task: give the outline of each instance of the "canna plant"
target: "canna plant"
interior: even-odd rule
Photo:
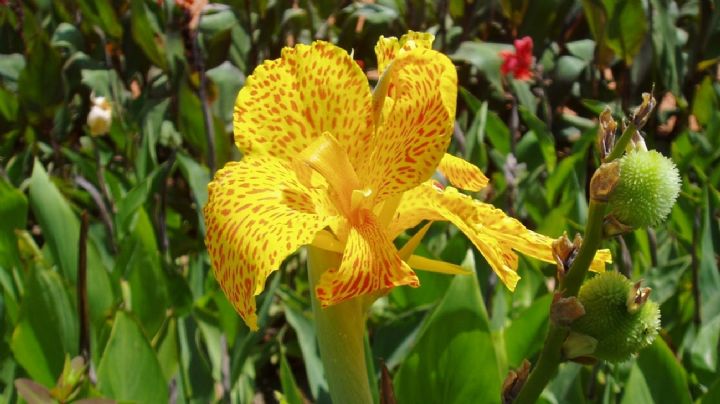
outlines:
[[[265,62],[254,71],[237,97],[234,113],[234,139],[244,158],[224,166],[209,185],[209,200],[204,210],[207,227],[206,242],[215,274],[224,292],[250,329],[258,329],[254,297],[262,292],[266,279],[287,257],[303,245],[308,247],[309,279],[314,289],[313,308],[320,350],[334,403],[371,402],[364,352],[365,316],[370,303],[396,286],[420,286],[413,268],[450,274],[470,273],[458,266],[412,254],[430,225],[426,223],[399,251],[392,242],[399,234],[426,221],[449,221],[459,228],[476,246],[505,285],[512,291],[518,281],[516,251],[547,262],[554,262],[551,238],[527,230],[521,223],[488,204],[477,201],[458,190],[480,191],[489,181],[476,166],[446,153],[455,120],[457,81],[455,68],[447,57],[431,48],[433,35],[411,32],[400,38],[381,38],[376,46],[380,79],[372,92],[363,71],[346,51],[324,41],[284,49],[280,59]],[[602,249],[592,262],[592,270],[603,271],[610,254]],[[437,171],[453,185],[445,187],[432,177]]]

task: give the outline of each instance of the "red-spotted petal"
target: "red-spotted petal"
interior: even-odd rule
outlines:
[[[449,180],[451,184],[461,189],[474,192],[478,192],[488,184],[488,179],[478,167],[462,159],[449,154],[445,154],[440,162],[437,169]]]
[[[434,36],[430,33],[410,31],[398,40],[395,36],[386,38],[381,36],[376,45],[375,50],[378,66],[378,74],[382,75],[389,63],[393,61],[400,52],[407,51],[417,48],[432,49],[432,44],[434,40]]]
[[[388,92],[382,104],[382,116],[378,132],[372,141],[372,153],[363,166],[357,170],[359,178],[376,193],[376,202],[413,187],[426,180],[433,174],[447,148],[453,131],[457,90],[457,75],[454,66],[447,57],[433,50],[419,48],[399,54],[395,59],[382,80],[389,80],[378,87]]]
[[[270,273],[278,269],[283,260],[300,246],[311,243],[316,233],[335,219],[326,213],[332,208],[321,193],[309,190],[299,183],[289,165],[282,160],[269,156],[250,155],[239,162],[230,163],[216,173],[214,180],[209,185],[209,198],[204,210],[206,225],[206,243],[216,278],[228,298],[250,328],[257,329],[257,320],[255,312],[255,296],[262,292],[266,280]]]
[[[489,204],[480,202],[458,192],[456,188],[448,187],[444,190],[429,181],[409,191],[405,192],[388,231],[391,236],[395,236],[404,230],[415,226],[424,220],[446,220],[451,222],[467,236],[483,255],[505,285],[512,290],[520,277],[516,274],[517,264],[517,257],[513,250],[547,262],[554,263],[551,246],[554,239],[528,230],[522,223]],[[600,250],[594,259],[591,270],[602,271],[606,262],[611,262],[608,250]]]
[[[419,286],[419,282],[414,272],[399,256],[394,246],[384,231],[379,225],[375,216],[368,209],[357,213],[360,217],[354,224],[349,233],[340,267],[327,270],[321,277],[316,290],[317,297],[323,306],[335,304],[354,297],[364,295],[402,285]]]
[[[330,132],[345,149],[351,162],[356,164],[366,152],[366,146],[374,130],[371,107],[371,95],[366,76],[345,50],[326,42],[318,41],[310,45],[298,45],[293,48],[285,48],[280,59],[268,61],[257,67],[237,96],[234,112],[234,131],[236,144],[245,155],[266,154],[289,160],[302,151],[324,132]]]

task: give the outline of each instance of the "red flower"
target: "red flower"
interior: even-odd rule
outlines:
[[[532,50],[533,48],[533,42],[531,37],[527,36],[516,40],[514,42],[515,51],[501,51],[500,55],[503,60],[501,67],[501,74],[506,75],[511,72],[517,80],[528,80],[532,78],[532,73],[531,68],[533,60]]]

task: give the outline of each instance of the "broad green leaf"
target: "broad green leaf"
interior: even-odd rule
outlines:
[[[485,42],[462,42],[456,52],[450,55],[453,60],[465,62],[470,64],[479,70],[487,79],[498,93],[503,93],[502,79],[500,71],[502,60],[499,54],[501,50],[506,50],[513,49],[508,45],[487,43]]]
[[[720,402],[720,378],[718,378],[708,390],[707,392],[699,401],[700,404],[712,404]]]
[[[29,188],[30,203],[34,216],[39,223],[45,240],[55,261],[62,273],[64,278],[74,284],[77,272],[79,233],[79,220],[72,211],[66,199],[51,181],[39,160],[35,160],[34,166]]]
[[[692,402],[688,389],[686,372],[662,338],[658,337],[651,346],[641,351],[633,371],[640,373],[632,377],[626,387],[624,402],[633,403],[648,402],[682,404]],[[647,401],[649,395],[653,400]]]
[[[297,335],[298,342],[302,355],[309,386],[312,396],[320,402],[322,395],[326,401],[330,395],[324,375],[324,371],[320,357],[315,331],[310,314],[302,310],[297,302],[293,302],[290,297],[286,294],[284,307],[286,319]]]
[[[675,3],[667,0],[650,0],[653,12],[652,36],[655,53],[659,58],[659,63],[656,63],[656,67],[659,71],[659,75],[665,88],[671,90],[676,96],[680,94],[679,62],[681,62],[681,54],[677,46],[677,33],[679,29],[676,25],[677,11],[672,10],[678,6]]]
[[[304,402],[301,391],[298,387],[290,367],[284,354],[281,353],[280,358],[280,380],[283,392],[284,399],[287,404],[303,404]]]
[[[522,362],[524,358],[529,360],[539,351],[542,346],[546,330],[552,294],[547,294],[541,298],[535,300],[530,307],[521,313],[517,318],[513,319],[509,326],[504,330],[505,346],[506,345],[508,365],[512,368],[517,368]]]
[[[24,194],[2,179],[0,179],[0,215],[3,219],[0,222],[0,266],[1,270],[5,270],[10,271],[13,267],[21,265],[18,247],[17,237],[14,231],[25,229],[26,225],[28,209],[28,203]]]
[[[203,209],[207,202],[208,196],[208,191],[207,186],[210,180],[209,170],[204,166],[198,163],[194,159],[180,152],[177,156],[178,165],[183,175],[188,182],[192,193],[196,211],[198,215],[198,223],[201,230],[200,234],[205,235],[205,225],[203,213]]]
[[[78,324],[74,305],[67,293],[63,281],[56,272],[39,268],[35,268],[28,273],[28,279],[21,306],[20,322],[14,330],[10,344],[14,355],[18,362],[28,373],[32,379],[48,387],[54,386],[57,378],[62,372],[66,354],[72,357],[76,356],[79,342],[78,335]]]
[[[52,47],[46,38],[42,37],[31,42],[31,47],[29,48],[25,67],[20,74],[18,80],[18,96],[25,108],[42,117],[48,118],[53,116],[54,108],[60,105],[64,97],[64,93],[62,73],[62,60],[57,50]]]
[[[691,358],[694,368],[703,370],[713,374],[717,374],[718,366],[718,344],[720,340],[720,316],[717,316],[710,321],[703,324],[698,333],[691,348]]]
[[[153,337],[166,319],[166,311],[170,306],[167,277],[162,266],[153,227],[147,214],[144,209],[139,208],[132,231],[126,238],[120,247],[123,252],[116,263],[115,273],[122,274],[127,281],[129,287],[131,308],[142,325],[145,332]]]
[[[644,41],[647,30],[647,19],[642,0],[603,0],[608,14],[607,37],[607,42],[616,54],[624,60],[627,65],[631,65],[635,57],[638,53]]]
[[[489,323],[476,277],[468,274],[468,276],[455,276],[446,295],[429,317],[423,328],[419,333],[416,345],[400,367],[394,379],[395,393],[399,403],[412,403],[429,402],[438,403],[499,402],[501,380],[495,357]]]
[[[555,169],[557,162],[557,158],[555,148],[555,140],[552,133],[542,121],[524,106],[519,106],[519,112],[525,122],[528,126],[536,135],[540,146],[540,150],[542,154],[549,173],[552,173]]]
[[[712,78],[710,76],[706,76],[699,86],[695,94],[692,111],[697,120],[701,125],[705,125],[709,123],[712,115],[717,113],[719,102],[717,94],[714,87]]]
[[[115,38],[122,38],[123,30],[113,7],[113,2],[99,1],[79,0],[78,5],[82,11],[83,17],[87,19],[93,24],[100,26],[104,32]]]
[[[156,31],[154,17],[143,0],[132,0],[130,13],[132,37],[148,58],[153,64],[164,70],[167,70],[167,62],[165,54],[165,38],[163,34]]]
[[[506,125],[495,112],[489,111],[487,115],[487,121],[485,129],[486,136],[495,150],[499,152],[504,156],[510,153],[511,149],[511,136],[510,131]]]
[[[167,381],[164,377],[156,355],[145,335],[135,320],[128,314],[123,311],[117,311],[110,338],[105,348],[97,370],[97,389],[103,394],[116,400],[131,401],[147,403],[156,403],[167,402],[168,396]]]

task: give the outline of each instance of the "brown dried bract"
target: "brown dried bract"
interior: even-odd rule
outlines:
[[[574,296],[564,298],[561,293],[556,292],[553,297],[553,301],[550,310],[550,318],[552,322],[558,325],[567,327],[577,319],[581,317],[585,314],[585,309],[581,302]]]
[[[508,404],[513,402],[518,395],[521,389],[528,377],[531,365],[527,359],[524,359],[520,367],[515,370],[510,370],[506,378],[503,383],[502,390],[502,400],[503,404]]]

